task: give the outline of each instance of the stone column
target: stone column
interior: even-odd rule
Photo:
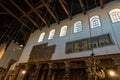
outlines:
[[[65,64],[65,72],[64,79],[62,80],[70,80],[70,61],[66,61],[64,62]]]
[[[13,74],[12,80],[17,80],[18,74],[19,76],[19,70],[20,72],[21,66],[20,65],[16,65],[15,70]]]
[[[5,76],[5,70],[3,68],[2,71],[0,73],[0,80],[3,80]]]
[[[120,61],[120,56],[117,56],[113,57],[114,62],[117,69],[118,78],[119,78],[118,80],[120,80]]]
[[[39,75],[39,73],[41,66],[40,64],[36,64],[35,76],[33,77],[35,77],[34,80],[37,80]]]
[[[85,61],[87,68],[86,70],[88,78],[87,80],[92,80],[92,73],[91,66],[91,62],[88,61],[90,60],[85,60]]]
[[[23,74],[23,80],[25,80],[26,77],[30,68],[30,66],[26,64],[25,67],[24,72],[25,70],[25,74]]]
[[[48,62],[49,68],[48,75],[47,76],[47,80],[51,80],[51,76],[52,72],[53,64],[51,61],[49,64]]]

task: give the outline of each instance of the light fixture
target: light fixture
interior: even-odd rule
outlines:
[[[117,76],[116,72],[113,70],[109,70],[108,73],[111,77],[113,77]]]
[[[22,74],[25,74],[27,72],[24,70],[23,69]]]
[[[23,46],[21,43],[20,47],[22,48]]]

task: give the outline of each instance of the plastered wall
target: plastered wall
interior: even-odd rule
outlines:
[[[9,65],[9,63],[11,59],[17,61],[18,61],[20,57],[23,50],[23,49],[19,47],[19,45],[13,42],[11,42],[7,49],[4,53],[2,57],[1,58],[0,63],[0,67],[7,68]]]
[[[55,53],[52,56],[51,60],[61,59],[70,58],[80,57],[91,56],[89,55],[93,52],[91,50],[87,51],[80,52],[72,54],[65,54],[65,48],[66,42],[72,41],[80,39],[82,39],[90,37],[90,29],[91,31],[91,36],[95,36],[104,34],[109,33],[111,35],[114,45],[106,46],[98,48],[93,49],[93,51],[95,54],[96,55],[102,55],[111,54],[115,54],[120,52],[120,36],[119,38],[120,32],[120,22],[112,24],[109,14],[109,11],[113,9],[118,8],[120,9],[120,1],[118,0],[117,1],[113,1],[105,5],[104,4],[104,9],[102,9],[99,7],[95,8],[86,12],[88,13],[85,15],[82,13],[81,13],[72,17],[74,18],[71,20],[68,19],[61,21],[59,25],[57,24],[56,23],[51,25],[50,28],[44,28],[40,31],[38,30],[31,34],[31,35],[28,41],[26,46],[25,47],[19,60],[20,64],[22,62],[27,62],[29,58],[29,56],[33,46],[36,45],[42,44],[44,43],[48,43],[48,45],[56,45]],[[89,21],[90,17],[94,16],[95,15],[101,16],[100,17],[102,26],[97,28],[91,29],[89,27]],[[83,31],[78,33],[73,33],[73,25],[76,21],[80,21],[78,20],[82,21],[83,29]],[[61,27],[63,26],[66,25],[68,26],[67,35],[62,37],[59,37]],[[49,40],[48,39],[49,33],[51,29],[55,29],[56,31],[54,38],[55,39]],[[39,37],[42,32],[45,32],[46,34],[44,39],[43,42],[38,43],[37,40],[38,42]]]

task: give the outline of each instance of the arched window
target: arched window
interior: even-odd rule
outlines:
[[[45,34],[45,32],[41,33],[41,34],[39,38],[38,42],[42,42],[44,38]]]
[[[74,33],[76,33],[82,31],[82,22],[80,21],[78,21],[74,23]]]
[[[67,26],[66,25],[61,28],[60,37],[65,36],[67,31]]]
[[[90,18],[90,24],[91,28],[95,28],[101,26],[101,24],[99,16],[94,16]]]
[[[52,29],[49,34],[48,40],[49,39],[53,39],[55,33],[55,29]]]
[[[110,11],[109,14],[112,21],[112,23],[114,23],[120,21],[120,9],[114,9]]]

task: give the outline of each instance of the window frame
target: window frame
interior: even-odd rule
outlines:
[[[69,26],[65,25],[63,27],[62,25],[59,36],[60,37],[66,36],[67,32],[67,27]],[[64,30],[66,31],[63,31]]]
[[[38,42],[38,43],[43,41],[45,36],[45,32],[42,32],[39,37]]]
[[[83,31],[82,21],[77,21],[74,23],[73,32],[73,33],[77,33]],[[77,31],[76,28],[81,29]],[[78,26],[79,24],[79,28]]]
[[[48,40],[50,40],[54,38],[55,33],[55,29],[52,29],[49,33]]]
[[[109,11],[109,15],[112,23],[115,23],[120,22],[120,9],[116,8],[117,9],[113,9]]]
[[[96,28],[101,26],[101,23],[100,16],[96,15],[94,17],[93,15],[90,19],[90,27],[91,29]]]

